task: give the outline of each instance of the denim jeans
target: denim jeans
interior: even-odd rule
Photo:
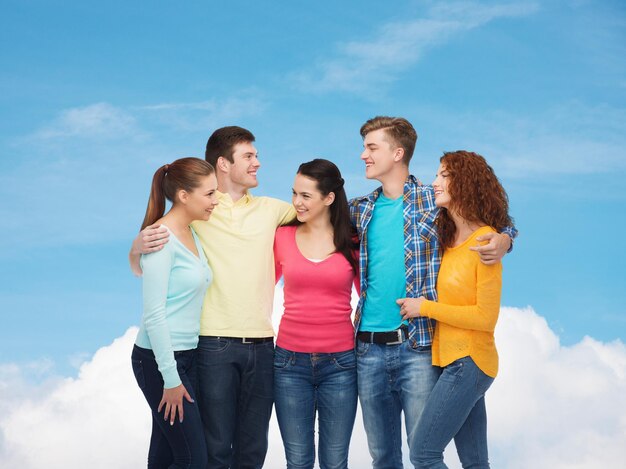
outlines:
[[[364,425],[370,454],[373,460],[373,469],[403,469],[401,447],[402,443],[401,426],[401,411],[404,415],[411,461],[417,449],[418,440],[416,436],[417,426],[428,397],[439,376],[440,368],[432,366],[431,346],[411,348],[408,341],[394,345],[364,343],[357,339],[357,362],[359,399],[362,409]]]
[[[245,344],[239,339],[220,338],[200,335],[197,360],[198,378],[198,396],[209,458],[207,469],[257,469],[263,466],[268,446],[268,432],[273,402],[273,341],[261,343]]]
[[[315,415],[317,410],[319,422],[319,464],[321,469],[347,469],[349,446],[356,414],[357,402],[357,389],[356,360],[354,350],[337,353],[296,353],[276,346],[274,362],[274,380],[276,413],[284,445],[288,469],[313,469],[315,461],[315,444],[314,439]]]
[[[138,384],[144,395],[152,411],[152,432],[148,456],[148,468],[161,469],[169,468],[202,469],[206,468],[207,456],[205,443],[202,433],[202,425],[197,403],[190,403],[183,397],[184,418],[182,423],[176,418],[173,425],[164,420],[164,409],[157,413],[158,407],[163,395],[164,383],[152,351],[135,345],[131,357],[132,367]],[[195,387],[196,383],[195,366],[195,350],[187,350],[174,353],[180,378],[187,391],[195,401]]]
[[[417,430],[417,436],[419,443],[415,465],[418,469],[442,469],[447,467],[443,461],[443,452],[450,441],[454,438],[460,460],[464,469],[489,469],[487,442],[487,422],[484,395],[494,380],[482,372],[469,356],[457,360],[445,367],[428,400]]]

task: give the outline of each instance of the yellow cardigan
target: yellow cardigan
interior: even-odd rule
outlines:
[[[437,321],[432,348],[433,365],[444,367],[460,358],[470,356],[481,370],[487,375],[495,378],[498,370],[498,356],[494,339],[494,331],[499,312],[502,280],[502,263],[487,266],[480,262],[478,253],[469,250],[469,247],[477,245],[476,237],[495,231],[490,227],[486,226],[478,229],[461,245],[445,249],[442,260],[437,282],[438,302],[426,301],[422,304],[420,313]]]

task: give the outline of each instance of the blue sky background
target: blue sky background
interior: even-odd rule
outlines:
[[[258,194],[287,199],[298,163],[322,156],[336,162],[344,174],[350,196],[368,192],[376,185],[364,179],[359,128],[366,119],[380,114],[405,116],[415,125],[419,138],[411,169],[423,182],[432,182],[442,150],[468,149],[483,154],[493,166],[508,191],[520,237],[505,264],[504,306],[532,306],[568,345],[589,335],[601,341],[626,340],[626,254],[621,237],[626,227],[626,4],[618,1],[475,2],[237,2],[90,2],[4,0],[0,9],[0,293],[0,363],[49,363],[47,371],[70,376],[84,359],[140,321],[140,281],[131,276],[125,256],[143,218],[151,176],[157,166],[183,156],[202,156],[206,140],[215,127],[237,124],[254,131],[262,164]]]

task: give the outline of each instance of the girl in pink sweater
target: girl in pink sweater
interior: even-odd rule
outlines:
[[[287,467],[313,468],[315,461],[314,427],[316,412],[319,420],[319,468],[347,468],[348,452],[357,406],[357,384],[353,326],[351,320],[351,293],[353,283],[358,289],[358,243],[350,221],[346,196],[340,171],[331,161],[316,159],[300,166],[294,182],[292,200],[298,217],[291,225],[279,228],[276,234],[274,249],[277,281],[282,275],[284,282],[284,311],[278,333],[274,364],[275,405],[279,425],[286,452]]]

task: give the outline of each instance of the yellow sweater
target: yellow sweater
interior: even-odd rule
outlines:
[[[432,347],[433,365],[444,367],[460,358],[470,356],[481,370],[487,375],[495,378],[498,370],[498,356],[495,345],[494,332],[499,312],[502,278],[502,263],[488,266],[480,262],[478,253],[469,250],[469,247],[477,245],[476,237],[495,231],[489,226],[478,228],[462,245],[445,249],[437,281],[438,302],[426,301],[422,304],[421,314],[437,321]]]

